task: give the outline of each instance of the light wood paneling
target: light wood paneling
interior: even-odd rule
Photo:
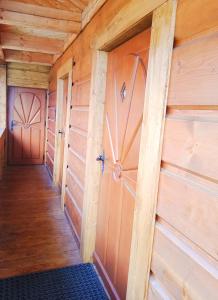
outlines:
[[[183,45],[183,46],[175,48],[173,55],[171,78],[168,103],[172,106],[190,106],[194,105],[199,106],[213,106],[218,104],[217,81],[218,59],[217,53],[218,51],[218,30]]]
[[[17,50],[28,51],[44,53],[55,54],[60,54],[62,50],[63,45],[64,45],[62,40],[57,40],[49,38],[41,37],[35,37],[28,35],[23,35],[11,33],[7,33],[3,32],[2,34],[1,32],[1,44],[3,49],[8,49]]]
[[[179,2],[177,25],[177,35],[178,41],[174,50],[165,130],[161,172],[158,196],[157,217],[154,248],[151,268],[153,276],[150,282],[150,290],[157,291],[152,281],[163,288],[158,290],[160,298],[164,298],[167,294],[168,298],[216,299],[218,271],[217,256],[218,225],[217,218],[218,207],[217,203],[218,187],[218,175],[217,171],[218,165],[217,155],[218,147],[218,111],[217,82],[218,78],[217,67],[217,53],[216,49],[218,28],[210,28],[218,21],[215,17],[217,3],[208,1],[195,1],[191,3],[183,0]],[[193,16],[192,23],[188,21],[189,16]],[[198,14],[204,6],[204,14]],[[186,10],[186,14],[181,14],[182,10]],[[200,25],[199,20],[205,20]],[[148,298],[152,299],[151,292]]]
[[[53,63],[53,56],[50,54],[33,52],[23,51],[10,50],[6,49],[8,50],[4,50],[5,56],[5,61],[8,62],[17,62],[33,64],[46,65],[51,66]]]
[[[49,72],[50,68],[45,66],[40,66],[25,64],[13,63],[9,63],[7,67],[7,85],[12,86],[28,87],[35,88],[39,88],[46,89],[48,88]]]

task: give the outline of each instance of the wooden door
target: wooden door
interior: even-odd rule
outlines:
[[[58,183],[60,188],[61,188],[62,184],[63,171],[64,153],[65,136],[66,126],[66,116],[67,110],[68,92],[68,78],[65,78],[63,82],[63,93],[62,112],[62,118],[61,127],[59,131],[60,136],[61,134],[60,149],[60,167],[59,165],[60,170]]]
[[[44,148],[45,126],[45,113],[46,90],[23,88],[10,87],[8,91],[8,123],[9,141],[8,145],[9,153],[9,164],[43,164],[44,160]]]
[[[134,206],[140,142],[140,136],[144,103],[147,68],[149,41],[150,43],[150,30],[138,35],[114,50],[109,54],[107,86],[106,95],[106,103],[105,124],[103,146],[105,161],[104,170],[102,170],[102,179],[100,193],[97,228],[96,250],[95,255],[96,263],[109,280],[121,299],[125,299],[128,273]]]

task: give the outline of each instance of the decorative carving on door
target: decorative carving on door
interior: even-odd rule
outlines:
[[[39,99],[35,94],[31,93],[21,93],[19,94],[18,94],[15,100],[13,108],[13,127],[16,126],[22,126],[26,129],[27,129],[31,126],[37,124],[41,122],[41,113],[40,115],[41,109],[41,103]],[[25,98],[28,98],[27,97],[31,99],[28,104],[26,102],[24,105]]]

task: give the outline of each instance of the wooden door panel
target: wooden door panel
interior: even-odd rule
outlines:
[[[9,140],[9,164],[43,164],[44,148],[45,122],[45,103],[46,99],[44,90],[21,88],[9,87],[8,108],[8,118]]]
[[[150,29],[140,34],[109,53],[106,95],[106,101],[105,124],[103,140],[103,147],[105,158],[105,164],[104,171],[102,175],[99,204],[98,213],[96,247],[96,256],[99,261],[98,265],[102,267],[104,272],[115,289],[121,299],[125,299],[127,283],[133,219],[135,195],[140,143],[140,139],[146,82],[149,43],[150,37]]]

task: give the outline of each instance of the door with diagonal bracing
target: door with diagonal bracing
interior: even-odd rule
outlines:
[[[8,158],[9,164],[43,164],[44,148],[45,126],[45,110],[46,94],[45,90],[10,87],[8,91],[8,131],[9,137],[8,150]]]
[[[148,54],[150,39],[150,30],[146,30],[109,53],[106,98],[105,124],[103,142],[103,152],[98,160],[102,167],[102,177],[98,212],[97,231],[95,258],[96,263],[104,277],[118,294],[121,299],[125,300],[128,274],[134,207],[140,143],[140,137],[143,113],[146,82]]]

